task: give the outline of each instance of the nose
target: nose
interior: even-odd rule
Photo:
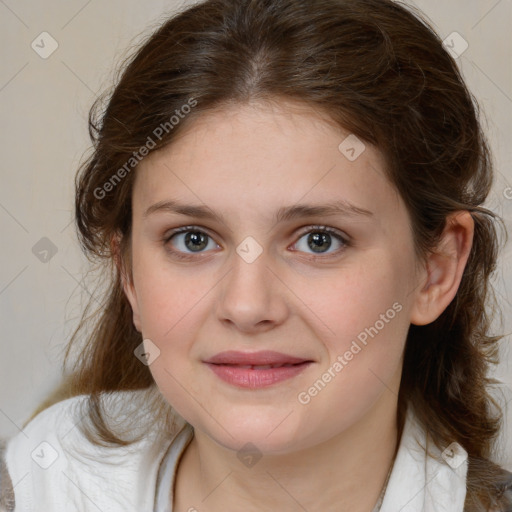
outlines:
[[[244,333],[255,333],[267,331],[283,323],[289,314],[286,298],[286,287],[269,264],[269,260],[264,251],[255,261],[249,262],[243,259],[238,253],[234,253],[230,263],[230,269],[220,284],[216,311],[219,321]]]

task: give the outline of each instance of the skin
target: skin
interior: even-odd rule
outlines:
[[[149,156],[139,164],[133,192],[132,268],[125,272],[124,290],[132,306],[135,327],[161,351],[149,368],[164,398],[195,428],[195,435],[180,461],[176,480],[175,511],[260,511],[289,510],[370,512],[376,503],[397,449],[396,411],[405,340],[410,323],[421,325],[434,321],[455,296],[471,246],[474,222],[466,211],[451,216],[438,251],[422,263],[415,254],[410,219],[402,199],[384,175],[385,161],[378,149],[369,145],[355,161],[349,161],[338,148],[348,134],[308,107],[281,101],[233,106],[206,114],[191,123],[173,144]],[[239,389],[220,380],[202,361],[224,350],[246,351],[273,350],[315,361],[298,376],[261,390]],[[307,404],[298,402],[298,393],[308,390],[366,328],[373,326],[395,303],[402,308]],[[308,216],[275,222],[272,217],[280,208],[300,204],[318,205],[342,200],[372,213]],[[170,200],[207,207],[223,216],[223,221],[188,216],[161,209],[145,214],[151,206]],[[331,227],[348,241],[348,245],[329,235],[331,245],[318,254],[307,236],[318,232],[314,225]],[[172,229],[188,225],[209,235],[201,252],[194,252],[181,233],[172,237]],[[238,254],[236,248],[250,235],[263,251],[251,264]],[[251,468],[242,464],[236,454],[248,441],[255,445],[263,457]]]

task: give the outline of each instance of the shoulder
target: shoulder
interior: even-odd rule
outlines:
[[[50,464],[50,459],[56,457],[55,451],[62,450],[76,456],[79,451],[89,455],[102,453],[106,448],[90,441],[82,429],[88,418],[89,397],[85,395],[80,395],[58,402],[38,414],[16,435],[6,441],[6,458],[15,451],[19,453],[30,450],[31,459],[36,459],[40,466]],[[140,392],[115,392],[102,397],[101,402],[107,413],[111,424],[119,423],[120,419],[135,413],[136,405]]]
[[[40,413],[31,421],[15,436],[6,440],[2,440],[0,448],[0,512],[14,510],[15,502],[20,500],[15,498],[14,490],[33,487],[29,481],[31,476],[37,475],[36,466],[41,472],[50,468],[63,452],[61,439],[65,437],[65,433],[71,431],[77,411],[84,402],[86,397],[75,397],[56,404]],[[26,510],[32,510],[30,505]],[[28,498],[31,502],[33,498]]]
[[[89,440],[80,427],[87,416],[88,396],[78,396],[60,402],[41,412],[18,434],[6,442],[5,453],[5,473],[10,479],[15,489],[14,498],[20,510],[39,510],[43,499],[46,510],[65,510],[71,503],[81,510],[97,510],[90,504],[110,510],[151,510],[148,504],[152,501],[151,484],[157,474],[159,459],[169,445],[170,439],[159,434],[158,429],[150,429],[137,441],[126,446],[112,445],[99,445]],[[140,399],[145,394],[138,392],[111,393],[107,398],[109,416],[115,423],[126,417],[136,417]],[[2,478],[1,484],[9,483],[7,478]]]
[[[428,481],[435,481],[441,474],[445,485],[452,473],[457,476],[447,488],[450,489],[450,495],[454,494],[457,488],[465,494],[464,512],[512,512],[512,472],[505,469],[490,459],[472,456],[458,442],[453,449],[448,450],[451,445],[444,449],[434,442],[424,425],[415,414],[413,408],[408,408],[405,416],[404,433],[409,433],[410,442],[409,449],[416,454],[425,446],[429,456],[425,465]],[[444,473],[440,472],[440,468],[445,469]]]

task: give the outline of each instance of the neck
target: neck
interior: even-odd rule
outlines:
[[[398,444],[396,412],[397,408],[396,395],[386,390],[376,404],[354,425],[327,441],[304,450],[284,455],[264,455],[253,467],[244,467],[238,459],[235,452],[219,445],[208,436],[196,429],[194,437],[181,459],[176,481],[174,511],[179,512],[228,512],[242,510],[254,512],[282,510],[287,511],[329,512],[333,511],[371,512],[377,502],[395,456]]]

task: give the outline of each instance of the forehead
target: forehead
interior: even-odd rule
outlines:
[[[228,107],[203,114],[188,124],[178,138],[166,147],[149,155],[137,167],[134,193],[134,210],[142,210],[152,204],[174,198],[206,204],[234,215],[245,210],[273,213],[281,206],[298,202],[321,203],[343,200],[383,214],[395,211],[403,206],[395,189],[385,175],[385,160],[380,151],[339,127],[320,113],[304,105],[295,103],[254,103]]]

